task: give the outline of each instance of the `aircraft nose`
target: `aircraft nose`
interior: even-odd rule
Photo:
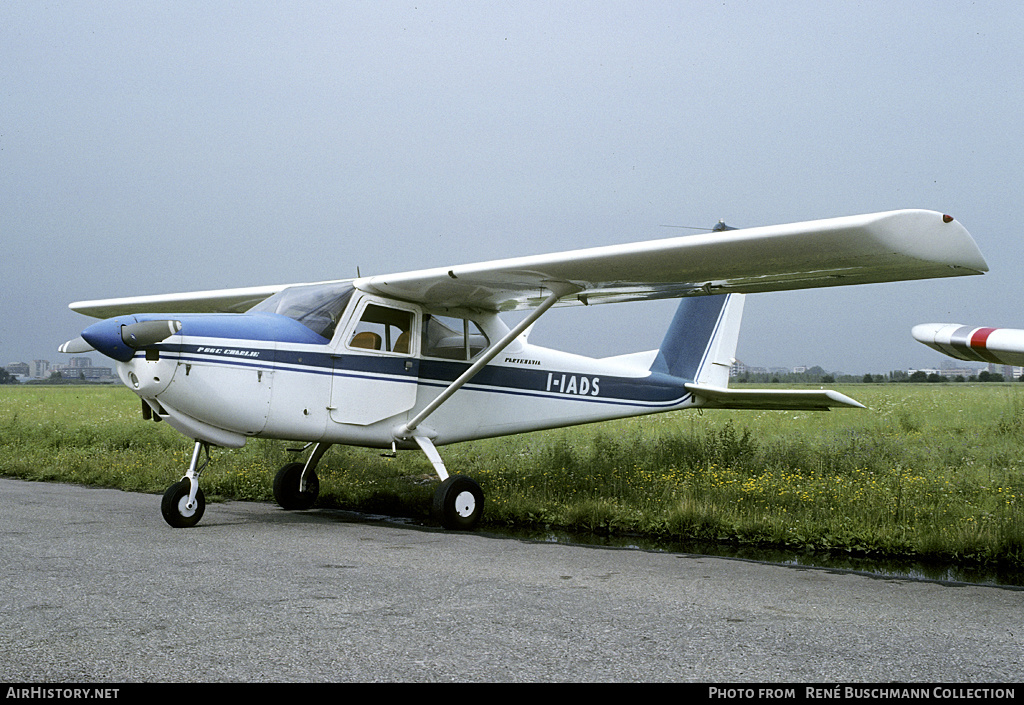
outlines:
[[[138,322],[134,316],[112,318],[94,324],[83,331],[80,337],[99,352],[117,361],[126,362],[132,359],[136,351],[162,341],[181,330],[182,324],[177,320],[158,319]]]
[[[127,345],[122,338],[121,330],[124,325],[134,323],[134,317],[126,318],[118,317],[101,321],[91,325],[81,332],[81,337],[97,351],[106,356],[121,362],[126,362],[134,358],[135,350]]]

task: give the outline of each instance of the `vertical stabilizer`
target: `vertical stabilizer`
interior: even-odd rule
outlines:
[[[726,387],[737,347],[744,299],[741,293],[727,295],[703,296],[682,299],[650,370],[698,383],[720,387]]]

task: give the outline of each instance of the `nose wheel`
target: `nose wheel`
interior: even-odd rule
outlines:
[[[199,522],[205,511],[205,497],[199,485],[199,477],[210,461],[209,444],[197,440],[189,468],[185,476],[179,481],[171,485],[164,494],[161,504],[161,511],[166,523],[175,528],[185,528],[194,526]],[[205,459],[200,463],[200,452],[205,453]]]
[[[165,493],[161,505],[162,516],[169,525],[176,528],[186,528],[196,525],[202,517],[205,510],[205,498],[201,489],[197,489],[194,499],[190,501],[191,487],[191,481],[186,478],[169,487]]]

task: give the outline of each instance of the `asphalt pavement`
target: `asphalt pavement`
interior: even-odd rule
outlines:
[[[200,682],[412,682],[1017,683],[1024,681],[1024,590],[946,583],[693,555],[539,542],[394,524],[330,510],[287,512],[272,504],[240,502],[208,504],[202,523],[190,529],[171,529],[160,516],[160,496],[0,478],[0,669],[6,682],[91,683]]]

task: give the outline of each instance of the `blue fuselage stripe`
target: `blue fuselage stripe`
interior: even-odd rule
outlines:
[[[208,344],[183,343],[159,345],[161,356],[187,364],[220,365],[239,368],[268,369],[305,374],[378,380],[382,382],[418,384],[425,387],[445,388],[469,367],[468,363],[380,355],[338,354],[328,352],[264,347],[254,340],[231,339]],[[524,369],[502,366],[486,366],[466,385],[465,389],[518,396],[657,408],[669,408],[681,404],[690,396],[683,386],[683,380],[656,372],[637,378],[539,368]]]

